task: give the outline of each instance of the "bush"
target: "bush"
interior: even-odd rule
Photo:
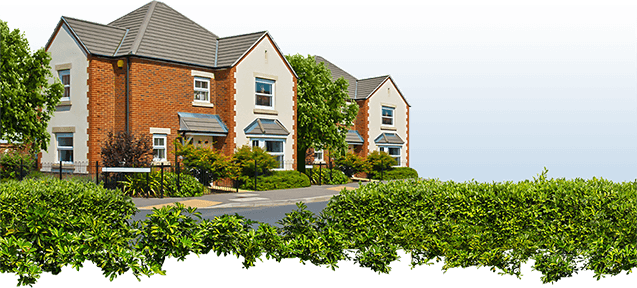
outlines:
[[[329,169],[325,168],[325,169],[314,168],[312,169],[307,169],[305,174],[312,177],[312,183],[320,183],[328,185],[347,184],[350,180],[342,171],[335,169]],[[319,178],[322,177],[322,179]]]
[[[106,140],[101,150],[102,166],[105,167],[147,167],[152,161],[153,146],[150,137],[145,134],[130,134],[122,131],[116,134],[109,132]]]
[[[274,171],[269,175],[257,176],[257,191],[261,191],[281,189],[297,188],[310,186],[310,181],[307,175],[297,171]],[[254,190],[254,178],[243,176],[241,179],[241,189]]]
[[[348,153],[343,156],[338,158],[337,158],[335,162],[338,168],[348,177],[352,177],[355,173],[363,172],[367,173],[371,169],[370,165],[365,158],[361,157],[356,154],[352,153]]]
[[[418,174],[417,171],[412,168],[408,167],[396,167],[386,171],[384,171],[382,176],[383,180],[384,180],[406,179],[411,178],[418,178]],[[372,179],[380,179],[382,173],[378,172],[373,175],[375,177]]]
[[[35,164],[35,156],[26,151],[21,151],[13,149],[5,153],[0,153],[0,179],[8,178],[13,179],[18,179],[20,171],[20,164],[23,168],[23,176],[27,175],[33,168]]]
[[[161,194],[161,172],[152,172],[150,173],[133,173],[135,174],[125,176],[126,180],[120,182],[126,195],[131,196],[142,196],[159,197]],[[163,185],[165,197],[193,197],[202,196],[206,190],[205,186],[203,185],[194,177],[185,173],[181,173],[179,176],[180,192],[177,188],[177,174],[170,172],[164,172],[164,180]]]
[[[238,176],[238,167],[232,162],[230,158],[215,150],[205,147],[196,147],[191,144],[182,145],[178,138],[174,142],[177,157],[182,155],[185,168],[192,174],[196,176],[203,181],[205,179],[214,180],[224,178],[234,178]],[[209,183],[201,183],[206,185]]]
[[[265,175],[270,174],[271,169],[278,167],[278,162],[274,157],[259,147],[250,147],[245,145],[237,149],[231,160],[237,164],[240,170],[240,175],[250,177],[254,177],[255,169],[255,158],[257,161],[257,171],[258,175]]]
[[[382,170],[383,174],[397,164],[396,160],[389,155],[386,152],[374,151],[368,155],[366,160],[370,167],[370,170],[368,174],[369,178],[374,179],[378,179],[380,176]]]

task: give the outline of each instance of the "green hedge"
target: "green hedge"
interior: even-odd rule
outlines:
[[[34,155],[24,151],[12,150],[5,152],[0,152],[0,179],[18,179],[20,171],[20,164],[23,168],[23,176],[27,175],[33,168],[35,164],[35,159]]]
[[[13,181],[0,184],[0,273],[14,273],[19,276],[18,285],[34,284],[42,272],[59,273],[66,264],[78,268],[87,260],[102,268],[104,275],[112,279],[128,271],[137,277],[143,275],[164,274],[162,266],[167,256],[182,260],[191,253],[204,254],[211,252],[241,256],[245,268],[253,266],[262,255],[270,259],[298,258],[302,261],[336,268],[339,261],[350,260],[379,272],[390,272],[390,262],[397,260],[397,249],[410,253],[412,265],[430,264],[433,260],[446,262],[443,268],[484,266],[520,277],[521,263],[535,260],[533,268],[541,272],[543,282],[553,282],[583,270],[594,271],[596,279],[637,269],[637,182],[614,183],[603,179],[546,179],[546,171],[532,181],[491,183],[441,181],[418,179],[367,184],[355,190],[345,190],[331,200],[319,217],[302,205],[279,221],[280,228],[261,223],[255,231],[252,222],[241,217],[225,215],[211,220],[201,220],[195,210],[169,206],[154,210],[144,221],[128,221],[136,209],[129,197],[88,182],[50,179]],[[268,177],[279,180],[303,177],[309,185],[308,177],[295,171],[282,171]]]
[[[126,180],[119,183],[124,187],[124,192],[129,196],[143,196],[148,195],[152,197],[159,197],[161,193],[161,172],[152,172],[148,175],[145,173],[133,173],[135,174],[125,176]],[[179,178],[180,190],[177,189],[177,174],[172,172],[164,172],[164,196],[169,197],[193,197],[202,196],[207,188],[194,177],[185,173],[180,173]]]
[[[259,176],[257,178],[257,191],[261,191],[281,189],[297,188],[310,186],[310,181],[306,174],[296,171],[272,171],[272,174]],[[245,176],[241,178],[241,189],[254,190],[254,177],[249,178]]]
[[[395,180],[399,179],[418,178],[418,174],[416,170],[412,168],[408,167],[396,167],[383,172],[382,177],[383,180]],[[373,179],[381,179],[381,173],[377,170],[375,174],[370,174]]]

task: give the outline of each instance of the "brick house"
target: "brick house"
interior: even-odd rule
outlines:
[[[381,76],[364,79],[358,79],[322,57],[314,56],[317,63],[324,63],[331,72],[334,80],[342,77],[349,82],[348,93],[351,101],[359,105],[359,111],[353,125],[349,131],[346,139],[351,151],[361,156],[366,156],[372,151],[378,150],[386,152],[396,159],[399,167],[409,167],[410,152],[409,148],[409,111],[410,105],[395,83],[391,76]],[[318,159],[324,158],[322,151],[318,151]]]
[[[259,145],[276,157],[280,164],[279,169],[287,170],[296,169],[296,90],[297,76],[267,31],[227,37],[220,37],[200,26],[162,2],[153,1],[105,25],[67,17],[62,17],[45,47],[52,57],[51,64],[53,75],[58,76],[65,88],[65,93],[47,128],[52,137],[50,148],[42,153],[41,163],[62,163],[63,168],[75,172],[92,172],[94,163],[101,160],[101,148],[109,132],[127,131],[152,137],[155,163],[170,163],[174,161],[173,142],[179,135],[198,145],[213,147],[230,156],[241,145]],[[79,163],[89,163],[81,169]]]

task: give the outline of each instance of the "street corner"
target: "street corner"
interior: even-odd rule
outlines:
[[[202,200],[196,199],[191,199],[193,200],[188,200],[176,202],[167,203],[148,206],[140,207],[137,209],[144,210],[153,210],[151,209],[156,208],[158,209],[170,205],[175,206],[176,203],[180,203],[187,207],[202,208],[210,207],[213,206],[221,204],[223,202],[213,201]]]

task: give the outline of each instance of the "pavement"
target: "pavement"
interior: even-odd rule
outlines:
[[[348,184],[336,185],[313,185],[309,187],[277,190],[261,191],[246,191],[210,194],[197,197],[173,198],[133,198],[133,201],[139,210],[150,210],[168,205],[174,205],[178,202],[188,206],[200,209],[231,208],[256,207],[286,205],[294,204],[298,202],[310,203],[329,200],[332,196],[337,195],[344,189],[353,190],[359,187],[359,185],[366,185],[362,182],[353,182]]]

